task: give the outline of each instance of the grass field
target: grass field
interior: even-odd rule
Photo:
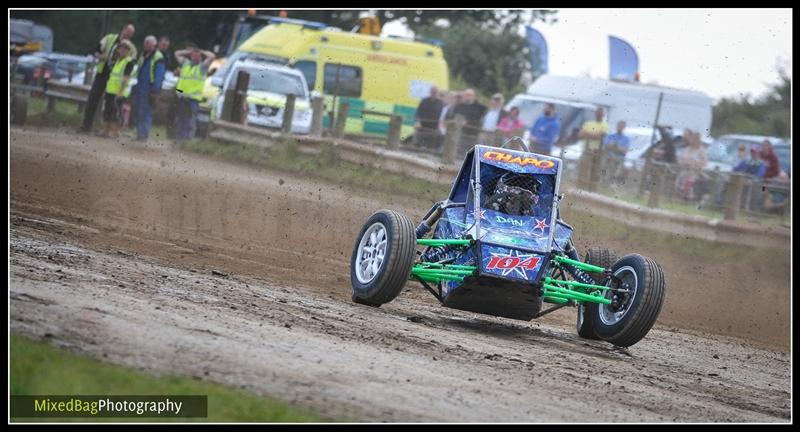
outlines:
[[[83,421],[128,422],[146,421],[187,422],[320,422],[330,421],[303,409],[290,406],[280,401],[264,398],[232,388],[182,377],[168,376],[154,376],[132,369],[100,362],[50,345],[17,335],[11,336],[10,374],[10,395],[208,395],[208,418],[173,419],[169,418],[60,418],[10,419],[14,421],[61,421],[79,422]]]

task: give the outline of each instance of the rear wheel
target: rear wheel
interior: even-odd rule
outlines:
[[[637,254],[629,254],[618,260],[612,267],[612,274],[619,282],[619,287],[627,292],[607,290],[604,296],[613,302],[609,305],[599,304],[587,305],[587,309],[594,309],[593,324],[597,336],[617,346],[628,347],[640,341],[649,331],[655,323],[662,307],[666,292],[665,276],[662,269],[655,261]],[[617,286],[613,281],[610,286]]]
[[[578,306],[576,327],[578,335],[583,338],[595,340],[601,339],[596,333],[594,327],[594,317],[597,312],[596,304],[579,304]],[[606,248],[594,247],[588,249],[584,259],[585,264],[586,263],[609,269],[617,260],[617,253],[612,249]],[[603,284],[606,275],[600,273],[588,273],[597,284]]]
[[[415,256],[416,246],[415,230],[412,223],[406,216],[391,210],[381,210],[372,215],[364,225],[358,237],[351,258],[351,281],[353,290],[352,297],[353,302],[374,306],[379,306],[392,300],[400,293],[409,277]]]

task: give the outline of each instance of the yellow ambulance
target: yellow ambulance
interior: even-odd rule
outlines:
[[[403,114],[402,136],[407,137],[413,133],[415,111],[421,99],[427,97],[432,84],[445,91],[448,87],[448,68],[440,47],[432,43],[346,32],[320,24],[288,19],[279,19],[266,26],[245,41],[207,81],[204,93],[208,101],[219,92],[219,88],[232,64],[241,60],[274,62],[294,67],[304,74],[310,90],[325,97],[327,114],[323,118],[324,127],[328,127],[330,120],[327,112],[336,112],[340,103],[347,102],[349,106],[345,132],[355,134],[384,135],[388,132],[389,114]]]

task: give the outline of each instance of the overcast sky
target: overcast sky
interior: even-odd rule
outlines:
[[[792,17],[790,9],[560,9],[557,14],[558,22],[551,24],[537,23],[533,26],[544,35],[548,43],[550,73],[573,76],[608,77],[608,34],[619,37],[634,45],[639,57],[642,82],[657,82],[662,85],[699,90],[716,99],[723,96],[733,96],[743,93],[758,95],[766,91],[769,85],[778,82],[776,67],[780,61],[791,74],[792,44]],[[388,23],[385,32],[400,35],[406,30],[402,24]]]

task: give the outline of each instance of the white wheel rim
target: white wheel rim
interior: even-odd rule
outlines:
[[[385,227],[381,222],[376,222],[369,227],[364,233],[359,243],[355,263],[355,273],[359,283],[366,284],[373,280],[380,270],[385,258],[387,239],[387,232]]]
[[[599,305],[599,319],[606,325],[613,325],[619,322],[628,312],[636,297],[638,284],[638,278],[634,269],[630,266],[624,266],[614,272],[614,276],[620,278],[623,282],[627,282],[632,293],[627,294],[630,296],[626,301],[625,305],[619,310],[615,311],[611,309],[610,305],[602,304]],[[607,289],[605,297],[609,299],[613,296],[614,292]]]

